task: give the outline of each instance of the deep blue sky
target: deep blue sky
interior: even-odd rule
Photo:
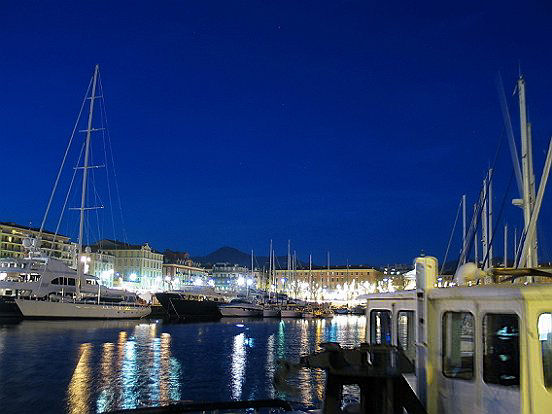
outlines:
[[[510,97],[520,66],[527,79],[530,118],[533,122],[536,174],[540,177],[547,141],[552,132],[550,105],[552,96],[551,7],[510,2],[437,2],[433,4],[417,2],[319,1],[221,1],[187,2],[98,1],[81,2],[4,2],[0,16],[0,138],[2,166],[0,220],[38,225],[94,64],[100,63],[129,242],[149,241],[156,249],[172,248],[203,255],[225,244],[265,254],[271,237],[281,255],[289,238],[302,258],[312,252],[316,261],[323,264],[330,249],[333,262],[391,263],[409,261],[422,250],[442,259],[462,192],[473,202],[488,164],[492,163],[503,127],[495,81],[500,70]],[[498,210],[512,169],[506,145],[499,156],[495,200]],[[546,196],[540,229],[542,254],[551,257],[552,245],[545,240],[551,228],[552,197]],[[508,205],[516,187],[512,185],[504,215],[511,224],[520,226],[521,211]],[[517,135],[518,115],[514,97],[509,102]],[[55,228],[53,217],[47,227]]]

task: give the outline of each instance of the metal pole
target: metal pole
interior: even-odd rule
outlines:
[[[505,268],[508,267],[508,224],[506,223],[504,227],[504,266]]]
[[[484,262],[483,264],[483,268],[485,271],[488,267],[488,261],[486,261],[487,257],[488,250],[487,239],[488,232],[487,225],[487,205],[488,199],[487,194],[488,176],[486,176],[483,182],[483,198],[482,221],[482,257]]]
[[[91,92],[90,101],[88,121],[86,133],[85,150],[81,196],[81,198],[79,232],[78,243],[77,268],[77,280],[75,285],[75,289],[77,300],[80,296],[81,279],[84,273],[84,265],[81,261],[83,246],[84,218],[84,214],[86,203],[86,195],[87,183],[90,142],[92,127],[93,114],[97,81],[99,69],[99,65],[96,65],[94,70],[92,90]]]
[[[474,260],[477,267],[478,265],[478,247],[479,243],[478,236],[477,228],[476,227],[474,234]],[[477,204],[474,204],[474,217],[477,211]],[[475,220],[474,220],[475,222],[477,221]]]
[[[530,176],[530,202],[531,214],[533,214],[535,209],[536,197],[535,188],[536,184],[533,165],[532,142],[532,125],[528,122],[527,126],[528,144],[528,161]],[[532,241],[531,245],[533,250],[533,266],[536,267],[538,266],[537,238],[537,234],[535,231]]]
[[[488,252],[489,258],[488,262],[489,266],[487,267],[493,267],[493,248],[492,244],[493,234],[493,209],[492,202],[493,204],[492,189],[492,184],[493,170],[494,169],[490,168],[488,174],[488,234],[487,238],[488,244]]]
[[[552,163],[552,138],[550,141],[547,155],[535,203],[535,207],[528,226],[527,232],[523,246],[519,264],[518,267],[522,267],[526,265],[528,267],[536,266],[537,264],[533,262],[531,266],[529,263],[529,257],[528,253],[532,246],[533,239],[536,231],[536,225],[542,203],[544,192]],[[527,281],[532,282],[533,281],[532,276]]]
[[[312,299],[312,254],[309,254],[309,297],[311,301]]]
[[[530,183],[529,158],[532,157],[529,153],[530,152],[528,136],[525,89],[525,82],[521,75],[517,82],[520,112],[521,144],[522,172],[523,192],[522,204],[523,208],[524,224],[524,232],[527,232],[531,216]],[[533,267],[533,248],[529,245],[527,249],[527,267]]]
[[[463,250],[461,251],[464,251],[466,244],[466,195],[463,195],[462,198],[463,221],[463,236],[462,240]],[[465,254],[464,256],[463,263],[466,263],[467,255]]]

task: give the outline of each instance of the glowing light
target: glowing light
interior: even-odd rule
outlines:
[[[247,280],[247,285],[250,286],[253,284],[253,280],[249,278]]]
[[[244,286],[245,282],[245,278],[243,276],[239,276],[237,280],[238,287],[239,286]]]
[[[200,277],[196,277],[198,278],[195,278],[193,284],[196,286],[201,286],[203,285],[203,281]]]
[[[131,273],[129,277],[130,281],[134,281],[133,282],[137,280],[137,278],[138,278],[136,273]]]
[[[214,287],[215,285],[215,281],[212,279],[211,278],[208,282],[208,284],[209,286]]]
[[[7,273],[5,272],[1,272],[0,275],[0,280],[4,280],[7,276]]]

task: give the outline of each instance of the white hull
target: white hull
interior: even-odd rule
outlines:
[[[151,313],[151,308],[147,306],[117,305],[108,305],[88,303],[57,302],[32,300],[24,299],[14,299],[24,317],[29,318],[43,318],[47,319],[54,318],[79,319],[137,319],[145,317]]]
[[[288,310],[281,310],[281,317],[284,318],[299,318],[303,315],[302,314],[300,311]]]
[[[280,310],[276,309],[264,309],[263,312],[263,317],[280,317]]]
[[[239,306],[219,306],[219,310],[223,317],[263,317],[263,310],[261,309],[250,308]]]

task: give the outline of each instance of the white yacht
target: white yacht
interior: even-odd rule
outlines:
[[[80,208],[76,208],[80,215],[76,271],[69,268],[62,263],[54,259],[41,257],[39,241],[31,242],[28,238],[24,247],[29,249],[29,259],[26,269],[24,263],[20,265],[23,275],[23,280],[34,284],[37,289],[33,296],[33,290],[25,289],[26,284],[20,284],[16,281],[14,288],[25,291],[13,300],[25,318],[69,318],[132,319],[144,317],[151,313],[151,307],[139,304],[137,300],[117,302],[102,300],[102,289],[96,280],[85,275],[85,264],[83,260],[83,242],[85,218],[85,212],[98,207],[90,207],[86,205],[87,195],[87,182],[89,169],[97,167],[90,165],[90,149],[91,133],[99,129],[93,128],[93,116],[95,100],[102,97],[101,85],[99,88],[99,66],[96,64],[85,101],[89,101],[89,110],[87,124],[87,128],[80,132],[85,132],[83,165],[74,168],[83,172]],[[42,232],[65,160],[64,158],[45,213],[40,232]],[[65,153],[69,150],[72,140],[72,136]],[[87,283],[92,280],[96,283]]]
[[[77,272],[58,259],[43,256],[36,246],[37,240],[27,239],[24,243],[28,246],[32,246],[33,250],[28,249],[28,256],[24,258],[0,258],[0,317],[18,317],[23,316],[14,299],[23,298],[58,301],[72,299],[75,294]],[[138,299],[134,293],[118,289],[113,289],[100,285],[99,277],[84,274],[81,280],[81,294],[83,300],[92,300],[96,301],[99,295],[100,301],[113,303],[122,302],[134,302]]]
[[[223,317],[263,317],[263,307],[242,299],[235,299],[227,304],[219,305],[219,311]]]

